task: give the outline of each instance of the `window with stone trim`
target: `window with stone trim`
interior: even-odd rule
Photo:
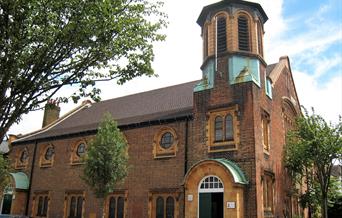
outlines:
[[[258,38],[258,49],[259,55],[263,57],[263,27],[260,21],[259,20],[257,24]]]
[[[49,201],[50,200],[48,191],[42,191],[40,192],[36,192],[34,193],[33,202],[33,207],[32,216],[37,218],[48,217]]]
[[[15,167],[17,169],[23,169],[27,167],[29,159],[29,152],[27,147],[23,147],[25,148],[20,149],[17,151]]]
[[[270,118],[269,114],[265,111],[263,111],[262,114],[261,120],[262,138],[263,151],[268,154],[269,154],[270,150]]]
[[[75,165],[76,164],[82,164],[83,162],[83,158],[86,153],[87,145],[86,141],[84,140],[80,140],[71,146],[71,163]]]
[[[273,197],[275,193],[274,192],[274,174],[272,173],[266,172],[265,171],[262,179],[263,191],[263,198],[264,216],[267,217],[273,217],[274,211],[274,201]]]
[[[55,151],[54,145],[50,144],[46,144],[48,145],[43,145],[41,149],[40,156],[40,166],[43,167],[50,167],[52,166],[54,161]]]
[[[237,118],[238,111],[238,107],[236,106],[230,108],[217,110],[209,112],[209,117],[207,129],[208,137],[208,148],[210,152],[216,152],[230,150],[236,150],[238,146],[239,142],[239,122]]]
[[[178,145],[178,137],[176,132],[173,128],[167,127],[163,127],[155,134],[153,142],[153,152],[154,158],[168,158],[176,156],[176,153],[178,149],[177,147]]]
[[[150,209],[149,214],[151,214],[151,218],[178,218],[179,216],[178,210],[179,206],[178,201],[178,193],[166,193],[161,192],[159,193],[150,193]]]
[[[238,18],[238,40],[239,50],[244,51],[251,51],[250,40],[249,26],[249,22],[247,16],[245,15],[240,15]]]
[[[83,191],[70,191],[65,193],[65,217],[70,218],[82,218],[84,213],[84,208],[85,196]]]
[[[216,24],[217,30],[216,29],[217,37],[217,53],[221,53],[226,51],[227,47],[226,27],[226,17],[224,16],[219,16],[216,18],[217,26]]]
[[[120,192],[115,192],[108,195],[106,202],[107,214],[106,217],[111,218],[123,218],[126,216],[127,200],[127,191],[118,191]]]

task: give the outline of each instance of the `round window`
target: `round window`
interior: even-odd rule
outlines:
[[[20,162],[24,163],[28,158],[28,151],[25,149],[21,154],[20,158]]]
[[[174,138],[172,134],[173,133],[167,132],[163,134],[160,141],[160,146],[165,149],[167,149],[171,147],[174,141]]]
[[[85,153],[85,151],[86,147],[84,143],[80,143],[77,148],[76,154],[78,155],[76,156],[82,157]]]
[[[47,160],[51,160],[54,154],[54,149],[51,145],[50,147],[48,147],[45,153],[45,159]]]

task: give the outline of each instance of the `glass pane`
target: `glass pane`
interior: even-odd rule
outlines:
[[[46,151],[45,155],[45,159],[47,160],[51,160],[51,159],[54,154],[54,148],[53,147],[49,147]]]
[[[86,146],[84,145],[86,144],[82,143],[78,145],[76,153],[79,157],[82,157],[84,155]]]
[[[48,198],[46,195],[44,198],[44,205],[42,213],[43,213],[43,216],[46,216],[47,215],[48,205]]]
[[[108,215],[109,213],[109,218],[115,218],[115,217],[116,201],[114,197],[111,197],[110,200],[109,206],[109,210]]]
[[[170,148],[173,143],[174,139],[173,135],[169,132],[167,132],[163,134],[161,138],[160,145],[162,148],[166,149]]]
[[[77,218],[81,218],[82,216],[83,202],[83,197],[79,196],[81,197],[78,197],[77,202]]]
[[[75,217],[76,213],[75,214],[76,206],[76,198],[74,197],[72,197],[70,203],[69,213],[69,217]]]
[[[164,218],[164,201],[162,197],[158,197],[156,201],[156,218]]]
[[[43,209],[43,198],[44,197],[40,196],[38,202],[37,216],[38,216],[42,215]]]
[[[174,218],[174,201],[173,197],[171,197],[169,196],[166,201],[166,218]]]
[[[224,130],[226,130],[225,134],[226,138],[226,140],[232,140],[234,139],[233,132],[233,119],[231,115],[227,115],[226,118],[226,125],[225,123],[226,129]]]
[[[118,205],[117,214],[117,218],[123,218],[124,216],[124,199],[123,197],[119,197],[118,200]]]
[[[223,136],[222,138],[223,134],[222,135],[223,131],[223,122],[222,117],[219,116],[215,118],[215,141],[221,141],[223,140]]]
[[[25,149],[21,154],[20,158],[20,162],[22,162],[22,163],[26,161],[28,158],[28,151]]]

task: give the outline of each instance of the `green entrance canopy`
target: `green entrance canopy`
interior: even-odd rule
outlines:
[[[225,159],[221,158],[223,159],[209,159],[215,161],[216,161],[222,165],[229,170],[229,171],[233,177],[235,183],[244,184],[248,184],[248,181],[245,175],[238,165],[232,161],[228,160],[229,159]]]
[[[18,172],[16,173],[10,173],[13,178],[15,182],[15,188],[17,189],[28,190],[29,186],[29,180],[26,174],[22,172]]]

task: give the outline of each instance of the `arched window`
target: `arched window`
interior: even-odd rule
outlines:
[[[167,132],[163,134],[161,138],[160,145],[162,148],[167,149],[171,147],[174,141],[174,138],[171,132]]]
[[[162,197],[158,197],[156,200],[156,218],[164,218],[164,201]]]
[[[167,196],[166,203],[166,218],[174,218],[174,201],[173,197],[169,196],[168,198]]]
[[[238,38],[239,50],[246,51],[250,51],[249,34],[249,29],[248,20],[246,16],[239,16],[238,19]]]
[[[52,158],[54,154],[54,150],[53,146],[49,146],[46,150],[45,154],[44,155],[45,160],[50,161]]]
[[[215,135],[214,133],[215,137],[215,141],[222,141],[223,139],[223,120],[221,116],[217,116],[215,119]]]
[[[80,218],[82,217],[83,203],[83,197],[81,196],[80,195],[77,199],[77,216],[75,217]]]
[[[203,43],[204,43],[203,47],[203,51],[204,57],[208,56],[208,39],[209,41],[208,36],[209,36],[208,31],[208,25],[205,25],[204,30]]]
[[[74,197],[72,197],[70,203],[69,217],[71,218],[75,217],[76,213],[75,214],[76,210],[76,198]]]
[[[41,216],[43,213],[43,198],[44,197],[40,196],[38,201],[38,205],[37,216]]]
[[[262,40],[263,34],[262,26],[260,22],[257,23],[258,37],[258,50],[260,55],[263,56],[263,44]]]
[[[217,53],[225,52],[227,47],[226,32],[226,18],[221,16],[217,18]]]
[[[84,143],[80,143],[77,148],[76,152],[77,156],[82,157],[85,153],[86,147]]]
[[[233,119],[232,115],[228,114],[225,119],[225,139],[229,141],[230,141],[234,140],[233,125]]]
[[[25,163],[28,159],[29,155],[28,157],[28,152],[26,148],[22,151],[22,152],[20,156],[20,161],[21,163]]]
[[[202,182],[200,183],[199,192],[203,193],[224,192],[224,189],[222,181],[216,176],[209,176],[205,178],[204,178]]]
[[[109,213],[109,218],[115,218],[115,217],[116,201],[114,197],[111,197],[110,200],[109,206],[109,210],[108,215]]]
[[[48,198],[46,195],[44,198],[43,209],[42,214],[43,212],[43,216],[46,216],[47,215],[48,203]]]
[[[118,205],[117,214],[117,218],[123,218],[124,216],[124,198],[122,197],[118,197]]]

